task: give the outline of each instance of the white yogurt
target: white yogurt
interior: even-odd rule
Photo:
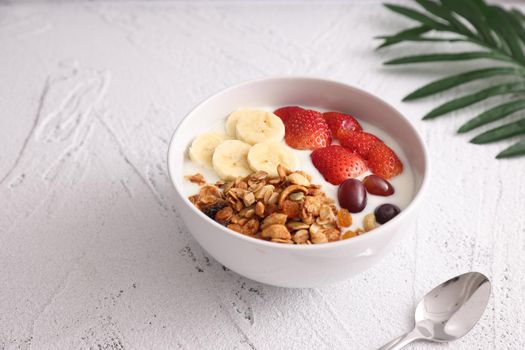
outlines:
[[[397,205],[401,210],[405,209],[414,197],[415,181],[413,172],[406,156],[397,142],[377,126],[369,124],[363,121],[358,119],[364,131],[373,134],[385,142],[388,146],[394,150],[403,164],[404,168],[401,174],[389,180],[395,190],[394,194],[387,197],[372,195],[367,192],[367,204],[364,210],[359,213],[352,213],[353,223],[349,229],[355,230],[359,227],[363,227],[363,221],[364,216],[374,211],[376,207],[382,204],[388,203]],[[326,181],[313,164],[310,158],[311,151],[304,151],[292,149],[297,158],[297,168],[294,170],[303,170],[312,176],[312,183],[322,185],[322,190],[338,204],[337,197],[338,186],[333,185]],[[213,183],[219,180],[218,176],[212,168],[205,168],[190,160],[186,152],[183,169],[183,175],[192,175],[196,173],[201,173],[205,178],[208,183]],[[184,191],[185,195],[190,196],[199,192],[199,186],[184,179]],[[224,132],[226,117],[223,121],[208,128],[203,128],[202,133],[210,131],[215,131]],[[272,111],[278,108],[264,107],[252,107]],[[303,107],[313,109],[321,112],[328,111],[321,108],[311,107]],[[372,172],[368,171],[357,178],[361,180]],[[338,144],[335,139],[333,144]]]

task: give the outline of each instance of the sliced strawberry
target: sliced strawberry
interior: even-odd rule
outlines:
[[[311,155],[311,158],[314,165],[327,181],[334,185],[338,185],[348,178],[354,178],[362,174],[367,170],[367,166],[364,160],[360,156],[341,146],[337,145],[332,145],[327,147],[314,150]]]
[[[382,177],[386,179],[389,179],[403,172],[403,164],[393,150],[383,143],[376,143],[370,150],[368,154],[368,165],[370,169],[373,173]]]
[[[285,140],[288,145],[296,149],[305,150],[309,149],[311,150],[328,146],[332,141],[331,133],[321,113],[311,110],[302,110],[296,112],[288,118],[285,124]]]
[[[283,122],[284,123],[293,115],[297,112],[303,110],[305,110],[304,109],[298,106],[288,106],[286,107],[282,107],[274,111],[274,114],[278,116]]]
[[[358,154],[365,159],[368,159],[368,154],[371,147],[377,143],[383,143],[380,139],[374,135],[366,132],[360,131],[354,131],[343,129],[338,131],[337,135],[341,145],[348,148],[352,151]]]
[[[350,115],[338,112],[324,112],[323,115],[331,131],[333,136],[336,137],[339,130],[359,131],[363,129],[356,119]]]

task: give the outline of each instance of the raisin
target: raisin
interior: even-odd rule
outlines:
[[[204,214],[212,219],[214,219],[216,214],[221,210],[227,206],[229,204],[225,201],[219,201],[215,203],[207,206],[202,207],[201,210]]]
[[[337,215],[338,221],[338,225],[341,227],[347,227],[352,225],[352,217],[349,211],[348,210],[343,208],[339,210]]]

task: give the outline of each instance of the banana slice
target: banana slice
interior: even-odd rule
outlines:
[[[285,132],[285,128],[281,119],[271,112],[262,110],[252,109],[250,110],[242,110],[236,124],[236,134],[237,138],[249,144],[253,145],[261,142],[270,141],[280,141],[284,138]]]
[[[248,112],[252,109],[239,109],[239,110],[232,112],[228,118],[225,125],[226,132],[230,137],[235,138],[236,138],[236,128],[237,122],[241,116],[245,113],[250,113]]]
[[[277,167],[280,163],[289,169],[294,169],[296,165],[296,160],[295,156],[289,147],[282,143],[271,141],[259,143],[251,147],[247,156],[249,164],[253,170],[258,171],[262,170],[266,172],[271,176],[278,176]]]
[[[194,139],[189,149],[189,155],[190,159],[203,166],[212,168],[212,158],[215,148],[229,138],[225,134],[217,132],[209,132],[201,135]]]
[[[236,178],[240,176],[243,177],[247,176],[253,172],[250,167],[247,158],[248,153],[251,147],[250,145],[238,140],[227,140],[217,146],[213,154],[212,161],[213,167],[220,178],[227,180]]]

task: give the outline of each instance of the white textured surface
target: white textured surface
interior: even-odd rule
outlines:
[[[525,206],[524,160],[495,161],[492,156],[505,145],[479,147],[467,143],[468,136],[454,136],[454,130],[479,109],[473,108],[434,122],[420,122],[419,117],[437,102],[436,98],[410,104],[399,103],[402,96],[422,83],[443,74],[443,67],[433,66],[409,70],[381,68],[381,59],[408,51],[406,46],[374,53],[372,36],[404,28],[408,22],[384,11],[376,1],[352,3],[256,3],[220,2],[184,3],[138,3],[0,4],[0,348],[69,349],[368,349],[376,347],[411,327],[413,307],[422,294],[439,282],[464,271],[479,270],[493,279],[493,297],[480,324],[465,338],[451,345],[415,344],[412,349],[521,349],[525,347],[524,303],[525,233],[523,214]],[[383,97],[407,115],[421,131],[428,144],[433,165],[431,189],[419,219],[408,240],[380,264],[356,278],[324,289],[288,290],[264,286],[235,275],[207,257],[188,234],[173,207],[173,193],[166,171],[167,142],[176,124],[195,103],[222,88],[248,79],[281,74],[315,75],[348,82]]]

